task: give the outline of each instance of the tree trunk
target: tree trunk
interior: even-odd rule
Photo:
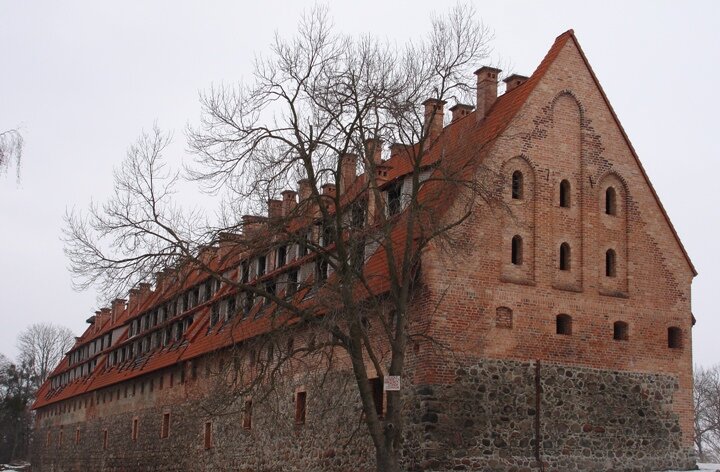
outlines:
[[[377,472],[401,472],[401,469],[399,461],[399,457],[398,451],[394,450],[390,451],[386,450],[381,450],[379,447],[376,451]]]

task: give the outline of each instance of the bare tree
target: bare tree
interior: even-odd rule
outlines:
[[[28,365],[32,372],[33,381],[36,387],[41,385],[75,342],[73,332],[68,328],[48,323],[38,323],[30,326],[21,332],[18,337],[17,346],[20,353],[19,358],[21,362]]]
[[[696,366],[694,370],[695,429],[695,441],[700,461],[711,462],[720,461],[720,364],[711,368],[704,368]]]
[[[0,174],[6,172],[13,162],[15,163],[17,175],[19,176],[20,170],[20,165],[24,142],[23,137],[17,129],[12,129],[10,130],[0,132]]]
[[[68,213],[65,232],[66,250],[78,288],[97,286],[109,299],[170,266],[183,275],[199,269],[236,290],[247,315],[269,314],[273,332],[281,332],[299,324],[325,334],[316,341],[286,349],[270,363],[254,363],[252,371],[236,377],[242,385],[268,386],[302,356],[316,353],[330,363],[334,351],[345,352],[363,408],[362,421],[375,447],[377,470],[399,471],[403,432],[401,393],[388,391],[384,417],[379,415],[369,380],[371,374],[401,376],[405,370],[406,347],[413,336],[423,336],[422,322],[413,318],[412,304],[417,293],[420,254],[430,246],[448,246],[453,230],[470,216],[478,197],[490,202],[497,196],[497,178],[478,169],[477,159],[460,159],[446,141],[442,149],[434,145],[442,128],[442,106],[451,99],[462,103],[469,93],[473,69],[487,59],[489,35],[469,7],[456,7],[445,16],[433,18],[429,35],[399,48],[370,36],[356,38],[334,32],[326,9],[316,8],[302,18],[296,37],[288,40],[276,36],[269,56],[257,59],[252,83],[213,88],[200,97],[203,112],[200,124],[188,130],[188,142],[197,159],[186,167],[186,176],[206,190],[227,197],[217,219],[196,211],[184,212],[174,198],[180,176],[162,158],[170,137],[157,129],[140,137],[115,175],[115,195],[104,205],[92,205],[87,213]],[[269,253],[282,246],[299,248],[301,259],[315,270],[298,280],[284,274],[272,280],[259,273],[249,277],[236,265],[245,255]],[[393,143],[390,159],[403,169],[401,181],[387,182],[386,143]],[[301,181],[300,201],[275,199],[297,181]],[[267,203],[270,217],[237,216],[249,212],[258,212]],[[454,196],[457,203],[449,213],[446,203]]]

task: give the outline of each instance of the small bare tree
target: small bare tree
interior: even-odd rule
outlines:
[[[198,211],[184,212],[174,198],[180,176],[162,158],[170,138],[158,129],[141,136],[116,174],[114,196],[104,205],[93,205],[86,214],[69,213],[65,231],[66,250],[78,287],[98,286],[109,299],[166,268],[199,270],[232,287],[242,298],[248,316],[267,313],[274,333],[299,324],[325,334],[318,341],[284,349],[278,360],[238,376],[245,392],[249,385],[266,386],[301,356],[316,352],[328,361],[336,350],[345,352],[363,408],[362,420],[376,450],[377,471],[399,471],[403,431],[401,393],[388,391],[384,417],[378,413],[369,380],[370,374],[401,376],[405,370],[406,349],[412,336],[422,336],[421,323],[411,316],[421,253],[431,245],[440,245],[471,213],[478,198],[490,201],[497,193],[496,176],[478,177],[477,160],[446,156],[450,148],[438,149],[442,105],[448,100],[467,102],[473,69],[487,59],[489,33],[476,19],[471,8],[460,6],[433,20],[429,35],[399,48],[370,36],[356,38],[334,32],[326,9],[316,8],[303,18],[294,39],[275,38],[269,57],[257,58],[252,83],[214,88],[201,96],[203,115],[199,125],[188,130],[188,142],[197,159],[186,167],[186,176],[206,190],[227,196],[217,221]],[[242,267],[227,271],[230,263],[250,254],[266,254],[282,246],[299,248],[301,258],[316,268],[299,281],[286,274],[275,279],[247,276]],[[403,167],[403,181],[388,191],[385,143],[391,143],[396,165]],[[301,181],[300,199],[274,200],[286,189]],[[269,217],[237,217],[244,213],[260,211],[267,203],[271,209]],[[209,249],[225,258],[224,263],[205,257]],[[458,203],[451,214],[443,213],[452,196]]]
[[[19,359],[21,363],[28,365],[32,373],[33,382],[36,389],[43,383],[54,368],[75,343],[74,336],[70,329],[49,323],[38,323],[29,326],[18,335],[17,346],[19,353]]]
[[[711,368],[704,368],[696,366],[694,370],[695,429],[695,442],[700,460],[707,462],[720,462],[720,364]]]
[[[0,132],[0,175],[7,171],[14,161],[16,168],[18,178],[20,174],[20,165],[24,142],[23,137],[17,129],[12,129],[10,130]]]

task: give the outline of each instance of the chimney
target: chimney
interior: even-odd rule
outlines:
[[[216,254],[218,248],[211,245],[203,245],[199,247],[198,254],[198,258],[203,264],[208,264]]]
[[[115,298],[111,303],[111,317],[112,323],[115,323],[119,318],[122,313],[125,309],[126,303],[126,299]]]
[[[155,283],[155,291],[160,292],[164,291],[164,273],[161,271],[154,273]]]
[[[394,143],[390,145],[390,153],[391,157],[393,157],[405,151],[406,147],[403,143]]]
[[[311,185],[309,179],[302,179],[298,181],[298,191],[300,203],[306,200],[311,196],[312,190]]]
[[[321,186],[322,194],[323,195],[333,197],[336,195],[336,188],[335,184],[327,183]]]
[[[459,103],[450,108],[452,115],[452,122],[454,122],[461,118],[462,118],[468,115],[473,111],[474,107],[471,105],[467,105]]]
[[[428,140],[432,141],[438,137],[442,131],[443,127],[444,109],[445,101],[433,98],[423,101],[424,109],[424,122],[423,129],[427,136]]]
[[[152,293],[151,288],[151,284],[146,282],[143,282],[138,284],[140,292],[139,295],[139,303],[144,303],[151,294]]]
[[[242,217],[243,235],[251,237],[255,235],[265,221],[264,217],[252,215],[243,215]]]
[[[528,77],[521,75],[517,74],[513,74],[502,81],[506,83],[506,89],[505,93],[509,92],[521,85],[528,80]]]
[[[365,157],[368,161],[373,163],[377,165],[382,163],[382,141],[379,139],[370,138],[365,141]]]
[[[129,290],[128,295],[128,310],[133,311],[137,308],[138,302],[139,300],[140,290],[136,288],[134,288]]]
[[[283,216],[289,216],[297,204],[296,198],[297,192],[290,190],[286,190],[281,192],[282,198],[282,212]]]
[[[498,76],[501,71],[500,69],[484,66],[477,70],[475,73],[477,77],[477,96],[476,115],[478,122],[483,119],[497,98],[497,88]]]
[[[96,312],[96,326],[98,330],[102,327],[106,320],[110,320],[111,318],[111,312],[110,308],[105,307],[100,309],[101,310]]]
[[[349,153],[345,153],[341,158],[340,167],[340,179],[338,186],[340,194],[344,194],[354,182],[357,176],[356,172],[357,166],[357,155]]]
[[[280,219],[283,215],[283,200],[271,199],[268,202],[268,217],[271,219]]]

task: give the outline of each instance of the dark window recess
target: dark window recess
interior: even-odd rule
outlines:
[[[561,207],[568,208],[571,206],[571,189],[570,184],[568,180],[563,180],[560,184],[560,194],[559,203]]]
[[[227,299],[227,315],[228,319],[229,319],[233,317],[237,314],[236,297],[234,294]]]
[[[523,199],[524,188],[523,187],[523,174],[519,170],[512,173],[512,199]]]
[[[307,397],[306,392],[296,392],[295,419],[295,425],[304,425],[306,421],[306,403]]]
[[[259,256],[257,260],[257,273],[258,277],[264,275],[266,272],[266,256],[262,255],[264,256]]]
[[[139,419],[135,418],[132,423],[132,440],[135,441],[138,439]]]
[[[616,193],[615,189],[612,187],[607,187],[605,194],[605,213],[609,215],[617,215]]]
[[[564,271],[570,270],[571,266],[571,249],[568,243],[562,243],[560,247],[560,258],[559,269]]]
[[[161,433],[161,438],[168,438],[169,436],[170,417],[170,413],[164,413],[163,416],[162,420]]]
[[[243,261],[241,264],[241,272],[242,274],[241,281],[243,284],[247,284],[249,280],[249,266],[247,261]]]
[[[212,423],[210,422],[206,422],[204,426],[204,448],[207,449],[211,449],[212,447]]]
[[[255,294],[251,292],[245,292],[245,296],[243,306],[243,312],[246,317],[250,312],[251,311],[254,304],[254,300]]]
[[[401,195],[402,187],[400,182],[396,182],[388,188],[387,192],[388,204],[388,215],[390,216],[395,215],[399,213],[401,209]]]
[[[214,326],[218,322],[219,318],[219,303],[214,303],[216,304],[212,305],[212,309],[210,321],[210,327]]]
[[[352,207],[351,212],[351,223],[352,227],[357,228],[363,228],[365,221],[365,210],[363,206],[359,203],[355,203]]]
[[[521,265],[523,262],[523,245],[522,236],[516,235],[512,238],[511,249],[511,260],[512,264],[517,265]]]
[[[556,316],[556,334],[565,335],[572,335],[572,319],[569,315],[561,314]]]
[[[627,323],[622,321],[616,321],[613,325],[613,339],[621,341],[627,341],[629,337],[629,331]]]
[[[369,379],[370,387],[371,388],[376,412],[379,417],[383,417],[384,413],[384,398],[383,379],[379,377],[375,378]]]
[[[668,327],[668,348],[673,348],[677,349],[682,347],[682,330],[678,327]]]
[[[287,284],[286,295],[291,296],[297,292],[298,286],[298,270],[294,270],[287,273]]]
[[[253,400],[249,399],[245,401],[244,405],[243,428],[249,431],[252,427],[252,401]]]
[[[605,265],[605,275],[608,277],[616,277],[616,252],[612,249],[606,250]]]
[[[277,267],[281,267],[285,265],[287,260],[287,247],[285,246],[280,246],[277,250]]]
[[[315,266],[316,278],[316,282],[318,283],[326,281],[328,277],[328,269],[329,265],[327,261],[323,259],[318,259]]]
[[[266,282],[264,287],[266,292],[270,295],[274,296],[276,292],[276,282],[273,280],[271,280]],[[264,305],[268,305],[274,301],[269,297],[266,297],[264,301]]]

